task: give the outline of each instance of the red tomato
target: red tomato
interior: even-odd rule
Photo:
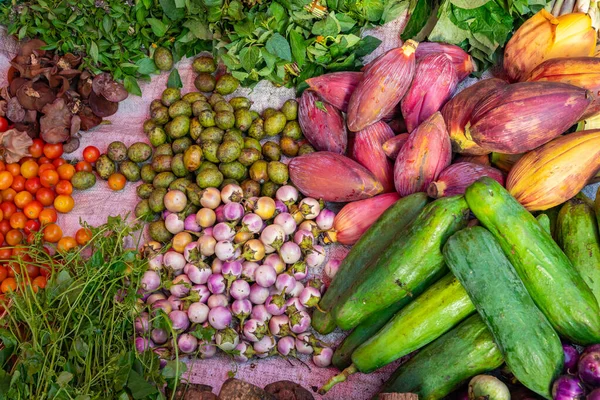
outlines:
[[[47,282],[47,278],[43,276],[38,276],[33,280],[32,285],[34,292],[36,292],[36,294],[39,289],[44,289],[46,286]]]
[[[2,265],[0,267],[0,282],[7,278],[8,276],[8,271],[6,267]]]
[[[11,186],[11,188],[17,192],[21,192],[25,190],[25,186],[26,178],[20,175],[13,177],[13,182]]]
[[[0,233],[3,233],[1,234],[6,235],[8,231],[12,230],[11,229],[9,220],[3,219],[5,220],[0,221]],[[0,258],[1,260],[1,256]]]
[[[36,194],[36,200],[37,200],[44,206],[49,206],[53,204],[55,197],[55,195],[52,189],[46,187],[42,187],[44,188],[39,189]],[[1,203],[0,205],[0,210],[1,208]]]
[[[29,203],[23,208],[23,212],[29,220],[34,220],[38,219],[40,214],[43,209],[43,205],[37,200],[34,200]]]
[[[90,163],[94,163],[99,158],[100,154],[100,152],[98,148],[94,146],[89,146],[85,148],[83,152],[83,156],[84,160]]]
[[[57,184],[55,188],[56,193],[59,195],[68,195],[72,194],[73,190],[73,186],[72,185],[69,181],[65,180],[60,180]]]
[[[50,159],[44,156],[43,156],[38,159],[38,163],[41,167],[42,164],[50,164],[53,162]]]
[[[39,222],[36,220],[28,220],[25,225],[24,229],[23,229],[25,233],[29,235],[30,233],[39,231],[40,227],[41,227]]]
[[[93,167],[92,166],[89,162],[85,161],[80,161],[76,164],[75,168],[77,172],[83,171],[87,172],[91,172],[93,171]]]
[[[17,208],[15,204],[12,202],[7,201],[3,201],[0,205],[0,210],[2,210],[3,214],[5,220],[9,220],[12,214],[16,213],[17,212]]]
[[[54,159],[52,163],[55,167],[56,168],[64,164],[66,164],[66,160],[65,160],[62,158],[56,158],[58,159]]]
[[[33,143],[29,148],[29,153],[32,157],[36,158],[40,158],[43,154],[44,141],[41,139],[33,139]]]
[[[62,143],[52,144],[48,144],[48,143],[44,145],[43,152],[46,157],[53,160],[59,158],[63,153],[63,147]]]
[[[32,264],[27,264],[26,267],[26,271],[29,278],[29,279],[33,280],[34,279],[40,275],[40,271],[38,267]]]
[[[25,185],[25,190],[34,195],[38,192],[37,191],[41,188],[41,182],[39,177],[34,177],[26,180]]]
[[[9,125],[7,119],[3,117],[0,117],[0,132],[4,132],[9,129],[8,128]]]
[[[9,260],[12,256],[12,249],[7,247],[2,247],[4,248],[0,248],[0,260],[5,260],[5,261]]]

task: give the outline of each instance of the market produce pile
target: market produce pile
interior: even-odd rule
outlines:
[[[432,9],[427,2],[351,5],[342,2],[281,5],[228,2],[223,12],[211,3],[192,10],[193,2],[137,2],[133,5],[102,2],[101,31],[85,33],[87,56],[80,54],[79,35],[70,41],[57,38],[60,20],[51,28],[38,21],[50,5],[37,0],[19,6],[34,12],[36,24],[19,29],[31,16],[11,22],[10,32],[37,38],[24,42],[8,73],[10,86],[2,90],[0,173],[0,292],[0,398],[175,398],[188,369],[210,367],[211,357],[225,357],[239,363],[280,356],[299,368],[335,366],[341,371],[314,392],[336,399],[335,385],[352,385],[355,373],[367,374],[404,358],[379,392],[413,393],[427,400],[450,396],[507,400],[513,397],[595,400],[600,394],[600,196],[593,201],[582,192],[600,171],[600,59],[594,57],[598,32],[593,27],[597,3],[578,13],[581,4],[516,2],[507,9],[495,2],[462,9],[462,2],[441,2],[436,21],[428,22]],[[96,124],[115,113],[128,91],[137,92],[134,78],[158,71],[170,71],[167,86],[145,111],[147,119],[139,129],[148,139],[128,144],[114,139],[106,148],[85,147],[82,160],[64,160],[62,152],[73,150],[88,118]],[[139,201],[132,213],[133,225],[116,216],[100,227],[83,226],[73,237],[63,235],[56,216],[73,210],[77,190],[87,190],[103,181],[116,193],[135,188]],[[348,42],[368,21],[379,23],[406,10],[410,14],[403,43],[363,66],[357,59],[373,39]],[[495,47],[476,47],[481,27],[470,26],[464,41],[422,41],[450,22],[466,31],[460,20],[483,10],[504,18]],[[280,84],[298,84],[298,98],[260,111],[237,90],[262,76]],[[122,18],[135,18],[127,46],[137,48],[129,55],[105,55],[110,43],[93,35],[110,36],[117,7]],[[491,61],[518,22],[503,50],[503,68],[458,92],[464,80]],[[193,55],[194,90],[185,93],[176,62],[183,54]],[[88,19],[75,7],[69,23],[76,27]],[[322,337],[336,330],[348,332],[340,344]],[[264,31],[256,45],[249,25]],[[212,39],[216,57],[202,52]],[[314,52],[325,43],[331,56]],[[331,257],[333,245],[348,250]],[[347,46],[334,51],[339,35]],[[303,70],[301,59],[318,65]],[[112,41],[124,31],[118,25]]]

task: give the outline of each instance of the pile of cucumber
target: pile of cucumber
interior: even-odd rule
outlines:
[[[399,367],[381,391],[418,393],[420,399],[441,399],[475,375],[495,369],[505,363],[520,384],[550,400],[552,383],[563,370],[564,356],[560,337],[582,346],[600,342],[600,243],[593,204],[584,197],[572,199],[560,208],[535,217],[524,208],[495,180],[484,177],[468,188],[464,196],[453,196],[429,202],[425,194],[419,193],[400,199],[364,234],[345,259],[313,317],[313,326],[319,333],[328,333],[337,327],[352,331],[334,353],[333,364],[344,371],[321,388],[322,394],[354,372],[369,373],[419,349],[417,354]]]

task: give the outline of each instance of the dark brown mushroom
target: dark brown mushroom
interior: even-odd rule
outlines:
[[[78,137],[71,137],[67,142],[63,144],[63,151],[66,153],[71,153],[78,149],[80,145],[80,141]]]
[[[40,81],[34,82],[30,81],[20,87],[17,91],[17,97],[20,103],[25,109],[41,111],[45,105],[53,102],[56,97],[54,93],[46,83]]]
[[[72,115],[67,106],[64,99],[58,97],[53,103],[45,105],[42,110],[43,115],[40,119],[40,131],[42,139],[51,144],[64,142],[70,138],[71,119]]]
[[[124,100],[128,97],[128,93],[123,85],[113,80],[111,75],[107,73],[102,73],[93,78],[92,87],[93,91],[96,95],[100,95],[104,97],[108,101],[117,103]]]
[[[47,52],[41,48],[47,45],[43,40],[39,39],[32,39],[24,43],[23,43],[19,50],[19,55],[25,56],[27,57],[31,55],[31,54],[35,54],[39,56],[44,56]]]
[[[118,109],[118,103],[109,101],[101,95],[97,95],[92,91],[89,98],[89,104],[94,114],[98,115],[100,117],[108,117],[116,113]]]
[[[9,87],[11,96],[16,96],[18,89],[23,85],[29,82],[29,80],[25,78],[20,77],[16,77],[18,78],[13,79]]]
[[[88,106],[84,106],[78,115],[81,119],[81,130],[87,131],[97,126],[102,122],[102,118],[93,113],[92,109]]]
[[[25,109],[21,105],[16,97],[12,97],[8,102],[6,115],[8,119],[15,123],[23,121],[25,114]]]
[[[0,117],[4,117],[6,116],[7,108],[7,101],[5,100],[0,100]]]
[[[77,85],[77,89],[78,93],[83,97],[81,98],[87,99],[90,95],[92,91],[92,79],[91,75],[88,71],[84,71],[80,76]]]
[[[63,97],[64,93],[69,90],[70,86],[69,78],[68,80],[65,76],[55,75],[51,75],[49,79],[48,80],[50,88],[57,89],[56,97]]]

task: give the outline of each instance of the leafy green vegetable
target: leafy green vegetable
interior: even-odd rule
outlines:
[[[182,88],[183,84],[179,73],[177,69],[173,69],[170,74],[168,78],[167,85],[168,88]]]

